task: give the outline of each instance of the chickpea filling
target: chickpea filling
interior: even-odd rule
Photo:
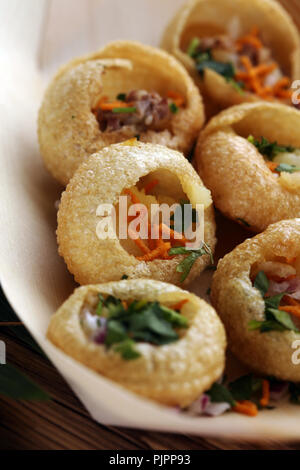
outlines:
[[[249,329],[254,330],[259,330],[261,333],[271,331],[282,331],[289,330],[299,332],[300,324],[300,258],[277,258],[271,261],[266,261],[252,265],[251,279],[254,287],[260,291],[265,303],[265,319],[262,321],[252,320],[249,325]]]
[[[255,26],[243,36],[234,37],[229,34],[218,34],[214,36],[210,36],[198,37],[196,34],[187,45],[183,40],[183,49],[195,62],[196,69],[202,77],[206,69],[210,69],[223,76],[238,92],[242,93],[245,91],[253,93],[264,99],[271,100],[275,99],[286,100],[290,100],[292,92],[289,88],[291,84],[290,79],[282,73],[281,68],[272,55],[272,51],[264,43],[258,28]]]
[[[125,127],[132,129],[133,133],[143,132],[148,129],[159,131],[169,128],[172,117],[175,114],[183,107],[185,102],[184,98],[179,92],[173,91],[169,91],[165,97],[161,96],[157,91],[148,91],[141,89],[133,90],[127,93],[119,93],[114,100],[110,101],[107,95],[102,95],[99,99],[96,105],[92,110],[96,117],[99,124],[99,127],[102,132],[110,132],[117,131]]]
[[[105,295],[94,293],[90,293],[86,298],[80,313],[80,323],[87,338],[96,344],[103,345],[107,348],[119,353],[123,359],[128,360],[136,359],[142,355],[136,347],[136,343],[149,343],[157,346],[171,343],[178,340],[184,333],[184,331],[188,326],[188,318],[181,313],[184,306],[188,302],[187,298],[166,305],[157,301],[139,300],[134,299],[126,300],[121,299],[112,295]]]

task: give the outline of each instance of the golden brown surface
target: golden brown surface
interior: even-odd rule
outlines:
[[[171,90],[181,93],[185,100],[185,106],[172,117],[170,128],[159,132],[149,130],[140,134],[141,141],[157,143],[188,153],[204,121],[204,108],[197,88],[181,64],[165,52],[150,46],[131,41],[117,41],[109,44],[97,52],[74,60],[60,69],[47,88],[39,114],[38,129],[40,148],[46,167],[58,181],[66,185],[79,164],[87,159],[90,155],[108,145],[128,139],[136,133],[125,127],[119,131],[101,132],[92,108],[100,94],[105,95],[114,100],[118,93],[138,89],[154,90],[164,96]]]
[[[250,331],[248,325],[251,320],[263,321],[264,317],[264,301],[259,291],[253,287],[250,278],[251,267],[256,263],[273,260],[277,257],[284,257],[291,258],[300,256],[300,219],[282,221],[272,225],[264,232],[244,242],[219,261],[218,268],[213,278],[211,297],[213,304],[225,325],[230,349],[237,357],[253,370],[264,375],[277,377],[279,379],[288,380],[296,382],[300,382],[300,367],[292,363],[292,355],[294,351],[292,347],[293,340],[300,340],[300,334],[292,331],[273,331],[262,333],[258,330]]]
[[[284,72],[292,81],[298,79],[300,75],[300,41],[297,29],[290,16],[278,2],[271,0],[190,0],[182,7],[166,29],[161,46],[181,61],[191,75],[198,86],[199,86],[206,102],[214,101],[210,114],[215,114],[220,109],[244,102],[255,101],[259,99],[254,93],[248,93],[240,94],[221,76],[212,70],[206,70],[203,82],[195,68],[194,61],[184,52],[190,40],[195,36],[203,36],[228,33],[231,22],[235,16],[240,20],[241,35],[248,33],[252,26],[257,26],[262,36],[263,41],[272,51],[275,59],[279,64]]]
[[[177,256],[170,260],[139,261],[123,247],[118,238],[98,239],[96,232],[96,226],[100,219],[96,212],[98,205],[105,203],[116,204],[122,191],[135,185],[139,179],[155,171],[155,178],[159,179],[162,187],[178,200],[185,194],[194,207],[198,204],[205,203],[205,240],[213,251],[216,242],[214,216],[210,193],[205,187],[190,163],[178,152],[159,145],[137,143],[133,145],[118,144],[106,148],[90,157],[88,161],[82,164],[73,177],[62,196],[58,216],[58,225],[57,234],[60,254],[64,257],[69,270],[80,284],[87,284],[119,280],[125,274],[131,278],[146,277],[179,284],[181,275],[175,268],[184,255]],[[206,255],[198,258],[184,284],[188,283],[200,273],[209,263],[209,257]]]
[[[224,369],[226,340],[224,329],[213,308],[205,302],[194,295],[168,284],[150,280],[141,279],[130,281],[126,280],[93,286],[86,286],[76,289],[72,295],[59,309],[51,320],[47,335],[51,341],[65,352],[89,367],[136,393],[164,404],[186,406],[196,399],[204,391],[210,387],[214,381],[220,377]],[[132,299],[152,301],[156,300],[163,303],[177,302],[185,298],[189,300],[182,308],[181,313],[188,318],[189,328],[181,331],[179,340],[171,344],[157,347],[147,343],[137,343],[134,348],[142,354],[140,358],[129,361],[125,360],[117,353],[103,345],[97,345],[87,338],[80,324],[79,314],[87,295],[101,292],[105,295],[112,295],[127,301]]]
[[[284,105],[259,102],[257,103],[239,105],[224,111],[212,119],[199,137],[195,153],[199,173],[206,186],[211,190],[215,206],[219,209],[228,217],[234,220],[242,219],[250,225],[250,230],[257,232],[263,231],[268,225],[277,221],[300,216],[300,188],[296,189],[291,185],[284,184],[285,172],[279,177],[268,169],[263,157],[259,152],[247,139],[250,134],[259,139],[263,136],[272,142],[276,141],[282,145],[291,145],[300,148],[300,134],[295,130],[300,128],[300,112]],[[293,180],[298,173],[291,175]]]

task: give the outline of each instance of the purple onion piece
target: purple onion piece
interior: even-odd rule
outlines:
[[[289,385],[288,382],[281,381],[283,382],[276,382],[270,383],[270,399],[274,401],[278,401],[282,399],[288,392]]]

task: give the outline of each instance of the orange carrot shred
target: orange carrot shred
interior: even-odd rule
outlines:
[[[277,167],[279,166],[279,164],[274,162],[268,161],[267,160],[266,164],[269,169],[273,172],[275,172]]]
[[[138,197],[129,189],[124,189],[123,193],[128,194],[126,195],[130,196],[131,200],[133,204],[141,204],[141,203]]]
[[[166,251],[167,251],[171,248],[171,244],[169,243],[164,243],[163,245],[159,246],[153,250],[143,256],[139,257],[137,257],[138,260],[143,261],[151,261],[160,257],[160,255],[164,255]]]
[[[177,310],[180,311],[184,304],[188,302],[190,300],[186,299],[184,299],[178,302],[174,305],[172,307],[173,310]]]
[[[107,102],[106,101],[99,103],[98,107],[103,110],[112,110],[115,108],[126,108],[131,106],[131,103],[123,102],[125,101],[121,101]]]
[[[265,407],[269,404],[270,396],[270,384],[268,380],[264,379],[262,382],[262,396],[260,400],[260,402],[261,406]]]
[[[150,253],[150,249],[147,246],[143,241],[143,240],[138,237],[139,238],[134,238],[134,233],[132,230],[128,229],[128,232],[129,236],[136,245],[140,248],[142,252],[146,254]]]
[[[278,309],[282,311],[284,311],[293,315],[299,318],[300,318],[300,305],[294,305],[296,306],[289,305],[291,306],[279,306]]]
[[[294,264],[297,258],[295,257],[286,257],[285,260],[286,263],[289,264]]]
[[[182,95],[178,92],[177,92],[170,90],[169,92],[168,90],[167,96],[172,99],[175,104],[179,107],[183,106],[184,102],[184,99]]]
[[[179,244],[185,245],[188,241],[185,237],[164,224],[162,222],[159,226],[160,233],[164,236],[169,238],[173,241],[178,243]],[[176,234],[178,237],[178,235],[182,238],[175,238]]]
[[[232,408],[235,412],[247,415],[253,417],[254,417],[258,414],[258,410],[256,405],[252,402],[248,400],[240,400],[242,401],[237,401],[234,407]]]
[[[159,182],[159,181],[155,179],[151,181],[144,187],[145,193],[145,194],[149,194],[151,191]]]

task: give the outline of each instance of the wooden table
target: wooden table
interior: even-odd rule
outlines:
[[[89,449],[127,450],[150,449],[160,450],[239,449],[300,449],[300,443],[288,443],[266,442],[255,443],[223,441],[179,434],[175,435],[171,434],[128,429],[100,425],[93,421],[63,379],[45,357],[31,349],[10,330],[1,326],[1,338],[6,342],[7,350],[7,360],[22,370],[43,387],[52,397],[51,402],[21,402],[0,397],[0,449],[28,449],[32,450]],[[300,0],[280,0],[283,5],[291,12],[296,22],[300,27]],[[1,309],[1,318],[5,319],[5,313],[11,310],[4,300]]]

